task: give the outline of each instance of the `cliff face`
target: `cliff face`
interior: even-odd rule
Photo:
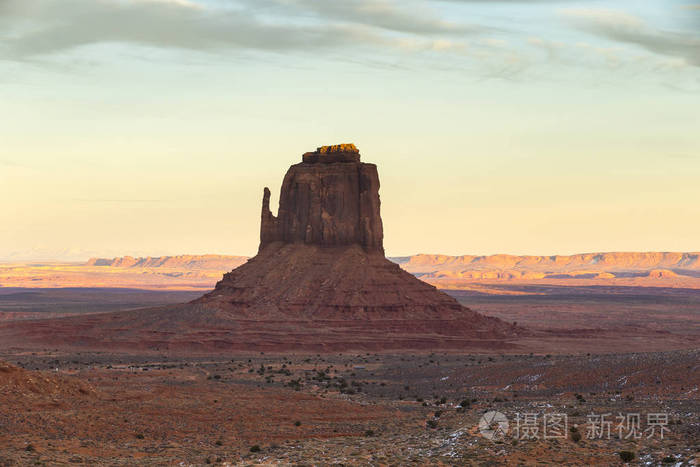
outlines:
[[[360,154],[353,145],[326,146],[303,156],[303,161],[290,167],[282,183],[278,216],[274,216],[270,209],[270,191],[265,187],[261,218],[261,239],[259,253],[245,264],[226,274],[213,291],[196,300],[191,304],[239,320],[255,322],[255,335],[251,340],[293,341],[297,348],[308,346],[338,349],[356,345],[367,348],[436,347],[465,345],[465,339],[500,339],[515,335],[522,330],[494,318],[488,318],[464,307],[453,298],[402,270],[384,257],[382,221],[380,215],[379,182],[376,165],[360,162]]]
[[[264,191],[261,220],[261,239],[259,251],[274,242],[295,243],[323,246],[340,246],[357,244],[363,247],[365,251],[383,253],[383,229],[380,215],[379,180],[376,165],[360,162],[359,152],[353,145],[324,146],[313,152],[304,154],[302,162],[291,166],[284,178],[281,190],[278,217],[273,216],[269,206],[270,192],[266,187]]]
[[[270,190],[264,189],[260,251],[256,256],[223,276],[212,291],[187,304],[165,306],[161,308],[67,318],[63,335],[54,326],[49,337],[41,328],[8,330],[0,324],[0,339],[36,339],[44,345],[61,340],[99,348],[135,348],[216,351],[249,350],[330,352],[359,350],[474,349],[505,349],[512,345],[507,340],[523,333],[522,329],[492,317],[486,317],[464,307],[452,297],[413,276],[385,258],[376,166],[360,162],[358,150],[352,144],[320,148],[303,156],[303,162],[292,166],[283,180],[278,217],[270,211]]]
[[[405,270],[438,287],[451,289],[468,288],[476,282],[513,282],[535,284],[552,284],[578,286],[593,285],[620,286],[648,286],[698,288],[700,281],[700,252],[608,252],[604,253],[590,253],[567,256],[558,255],[548,256],[517,256],[509,255],[473,256],[419,255],[393,259]]]

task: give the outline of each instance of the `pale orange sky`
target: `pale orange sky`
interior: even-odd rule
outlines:
[[[284,171],[307,151],[324,144],[355,142],[365,161],[378,163],[387,254],[429,253],[464,254],[566,254],[596,251],[700,251],[700,71],[698,13],[673,2],[599,2],[595,8],[580,8],[568,2],[410,2],[382,10],[363,9],[356,0],[333,6],[311,0],[290,4],[264,0],[278,10],[258,11],[259,2],[236,1],[251,12],[240,17],[218,11],[215,2],[122,1],[121,13],[141,19],[144,33],[108,41],[112,0],[96,3],[75,0],[67,10],[50,10],[51,0],[10,1],[0,15],[0,64],[0,259],[80,259],[97,256],[217,253],[251,255],[257,249],[262,188],[269,185],[276,203]],[[193,17],[250,30],[246,37],[208,36],[215,27],[170,35],[171,21]],[[51,27],[60,20],[75,27],[59,41]],[[252,20],[258,15],[277,15],[281,30]],[[94,18],[92,26],[77,21],[70,7]],[[522,19],[522,27],[513,29],[513,17]]]

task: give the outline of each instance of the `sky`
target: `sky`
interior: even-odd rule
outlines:
[[[365,160],[379,165],[386,254],[567,254],[604,251],[700,251],[700,3],[696,0],[600,1],[528,0],[0,0],[0,260],[81,260],[93,256],[196,254],[205,253],[251,255],[257,251],[262,188],[270,187],[276,205],[284,172],[306,152],[321,145],[354,142]]]

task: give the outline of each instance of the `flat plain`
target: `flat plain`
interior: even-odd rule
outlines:
[[[0,419],[0,465],[252,465],[269,464],[298,465],[543,465],[622,465],[621,451],[631,451],[640,465],[697,465],[700,440],[698,342],[699,290],[676,288],[524,286],[510,284],[494,294],[464,290],[448,292],[476,311],[520,323],[536,332],[509,352],[429,352],[259,353],[224,352],[194,356],[184,352],[111,352],[1,344],[0,391],[3,409]],[[146,307],[180,302],[197,297],[201,292],[110,289],[14,289],[0,289],[0,315],[5,322]],[[665,436],[627,437],[616,429],[618,415],[640,413],[642,430],[650,413],[668,415]],[[507,416],[511,426],[503,439],[491,440],[481,435],[477,426],[484,413],[496,410]],[[568,427],[564,438],[544,439],[541,424],[545,414],[566,414]],[[536,414],[539,425],[539,438],[525,440],[515,426],[518,417]],[[611,437],[588,437],[589,417],[603,414],[611,421]]]
[[[21,366],[0,368],[4,410],[0,422],[0,465],[225,465],[544,465],[623,465],[619,452],[630,451],[642,465],[696,465],[698,458],[698,385],[687,376],[697,371],[698,351],[593,355],[461,355],[447,354],[239,355],[229,358],[191,358],[162,355],[146,356],[47,352],[3,353],[2,358]],[[511,427],[501,439],[486,439],[477,428],[482,415],[495,410],[507,416]],[[544,439],[543,417],[554,414],[565,415],[567,427],[558,438]],[[638,413],[641,419],[639,439],[618,428],[618,414]],[[588,417],[607,414],[612,434],[592,435]],[[647,415],[662,413],[669,418],[663,435],[648,432]],[[525,439],[515,420],[535,416],[539,433]]]

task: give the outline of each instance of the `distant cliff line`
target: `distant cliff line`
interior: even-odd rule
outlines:
[[[570,255],[556,255],[542,256],[498,254],[492,255],[463,255],[457,256],[434,254],[421,254],[388,258],[405,268],[419,268],[431,266],[438,266],[449,269],[468,268],[485,269],[483,268],[538,270],[569,270],[573,268],[585,268],[595,270],[615,269],[620,270],[677,269],[700,270],[700,252],[609,252],[605,253],[589,253]],[[218,255],[186,255],[151,257],[135,257],[127,256],[111,258],[92,258],[87,261],[86,266],[99,266],[128,268],[133,267],[156,268],[160,267],[169,268],[185,267],[192,268],[217,269],[225,264],[241,264],[247,260],[247,256]]]
[[[128,268],[176,268],[199,269],[219,269],[223,266],[231,264],[239,265],[247,261],[248,257],[244,256],[237,256],[208,254],[206,255],[187,255],[148,257],[138,257],[126,256],[111,258],[91,258],[84,264],[87,266],[98,266]]]
[[[643,269],[665,267],[700,269],[700,252],[608,252],[604,253],[587,253],[571,255],[561,255],[539,256],[498,254],[485,256],[469,255],[456,256],[427,254],[420,254],[404,257],[391,258],[399,264],[425,264],[458,266],[459,265],[483,265],[508,268],[544,268],[588,267],[595,268],[618,267],[624,268]]]
[[[404,269],[424,281],[442,289],[484,290],[489,284],[591,286],[621,286],[666,287],[700,289],[700,253],[645,252],[641,253],[611,252],[570,255],[532,256],[502,255],[467,255],[457,256],[426,254],[388,258]],[[0,263],[0,287],[111,287],[183,290],[210,290],[224,274],[247,262],[249,258],[245,256],[219,255],[176,255],[178,256],[94,258],[82,263],[43,263],[34,261],[23,263]]]

